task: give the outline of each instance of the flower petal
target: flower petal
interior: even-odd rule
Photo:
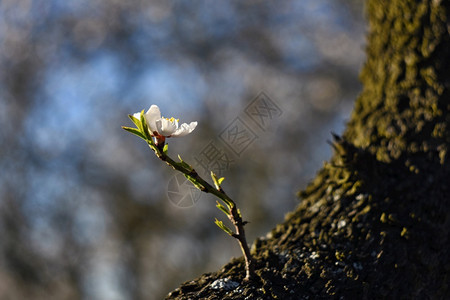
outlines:
[[[140,116],[141,112],[136,112],[138,113],[134,113],[133,116],[134,117],[139,120],[140,120]]]
[[[184,123],[170,136],[175,137],[181,137],[186,135],[190,133],[196,128],[197,124],[197,122],[191,122],[189,125],[185,123]]]
[[[161,113],[159,107],[156,105],[151,105],[151,106],[145,114],[144,116],[145,116],[146,121],[151,133],[154,134],[152,133],[159,130],[157,130],[156,121],[160,119],[161,119]]]
[[[156,121],[155,123],[156,125],[157,131],[160,135],[165,136],[167,137],[172,135],[178,128],[177,123],[176,123],[164,118],[160,118],[162,119]]]

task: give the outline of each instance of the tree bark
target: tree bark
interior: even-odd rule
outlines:
[[[241,280],[245,275],[243,258],[235,259],[215,273],[205,274],[194,281],[188,282],[168,295],[166,299],[307,299],[330,298],[353,299],[444,299],[449,296],[450,246],[449,234],[450,174],[449,149],[450,141],[450,1],[430,0],[421,1],[403,0],[368,0],[369,30],[368,36],[367,61],[361,73],[364,88],[356,103],[350,120],[342,137],[335,136],[333,144],[335,152],[306,190],[299,193],[302,199],[297,209],[264,238],[257,239],[252,247],[257,277],[252,283]]]

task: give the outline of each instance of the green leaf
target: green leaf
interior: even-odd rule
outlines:
[[[216,203],[216,207],[223,211],[228,217],[230,215],[230,211],[224,206],[220,203],[221,202],[216,201],[217,205]]]
[[[215,220],[215,224],[224,231],[231,236],[233,236],[233,231],[223,224],[223,222],[216,219]]]
[[[181,156],[179,154],[178,157],[180,161],[180,163],[179,164],[189,172],[191,172],[193,170],[192,166],[191,166],[182,160]]]
[[[135,128],[128,127],[122,126],[123,129],[141,138],[145,140],[147,140],[147,138],[143,135],[141,131]]]
[[[213,171],[211,171],[211,177],[217,190],[221,191],[219,190],[221,190],[219,181],[217,177]]]
[[[142,110],[141,113],[140,118],[141,128],[143,133],[144,133],[147,138],[147,139],[151,140],[151,143],[154,143],[148,128],[147,122],[144,116],[144,110]]]
[[[131,120],[137,127],[138,129],[142,130],[142,125],[140,120],[133,116],[134,115],[129,114],[128,116]]]
[[[187,174],[184,174],[185,177],[198,189],[202,191],[205,191],[206,189],[203,185],[198,182],[197,181],[195,178]]]
[[[163,153],[167,155],[168,148],[168,144],[165,144],[163,148]]]
[[[225,177],[222,177],[217,180],[220,186],[222,183],[225,179]]]

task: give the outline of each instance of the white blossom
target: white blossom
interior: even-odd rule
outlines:
[[[156,105],[152,105],[144,115],[145,119],[151,135],[156,138],[158,143],[164,143],[165,138],[172,137],[181,137],[186,135],[192,132],[197,126],[197,122],[185,123],[179,125],[179,119],[162,117],[159,107]],[[135,113],[133,116],[139,119],[140,117],[140,113]]]

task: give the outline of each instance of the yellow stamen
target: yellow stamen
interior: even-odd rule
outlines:
[[[178,122],[179,122],[179,119],[176,119],[174,117],[168,118],[164,117],[165,119],[173,123],[175,120]]]

